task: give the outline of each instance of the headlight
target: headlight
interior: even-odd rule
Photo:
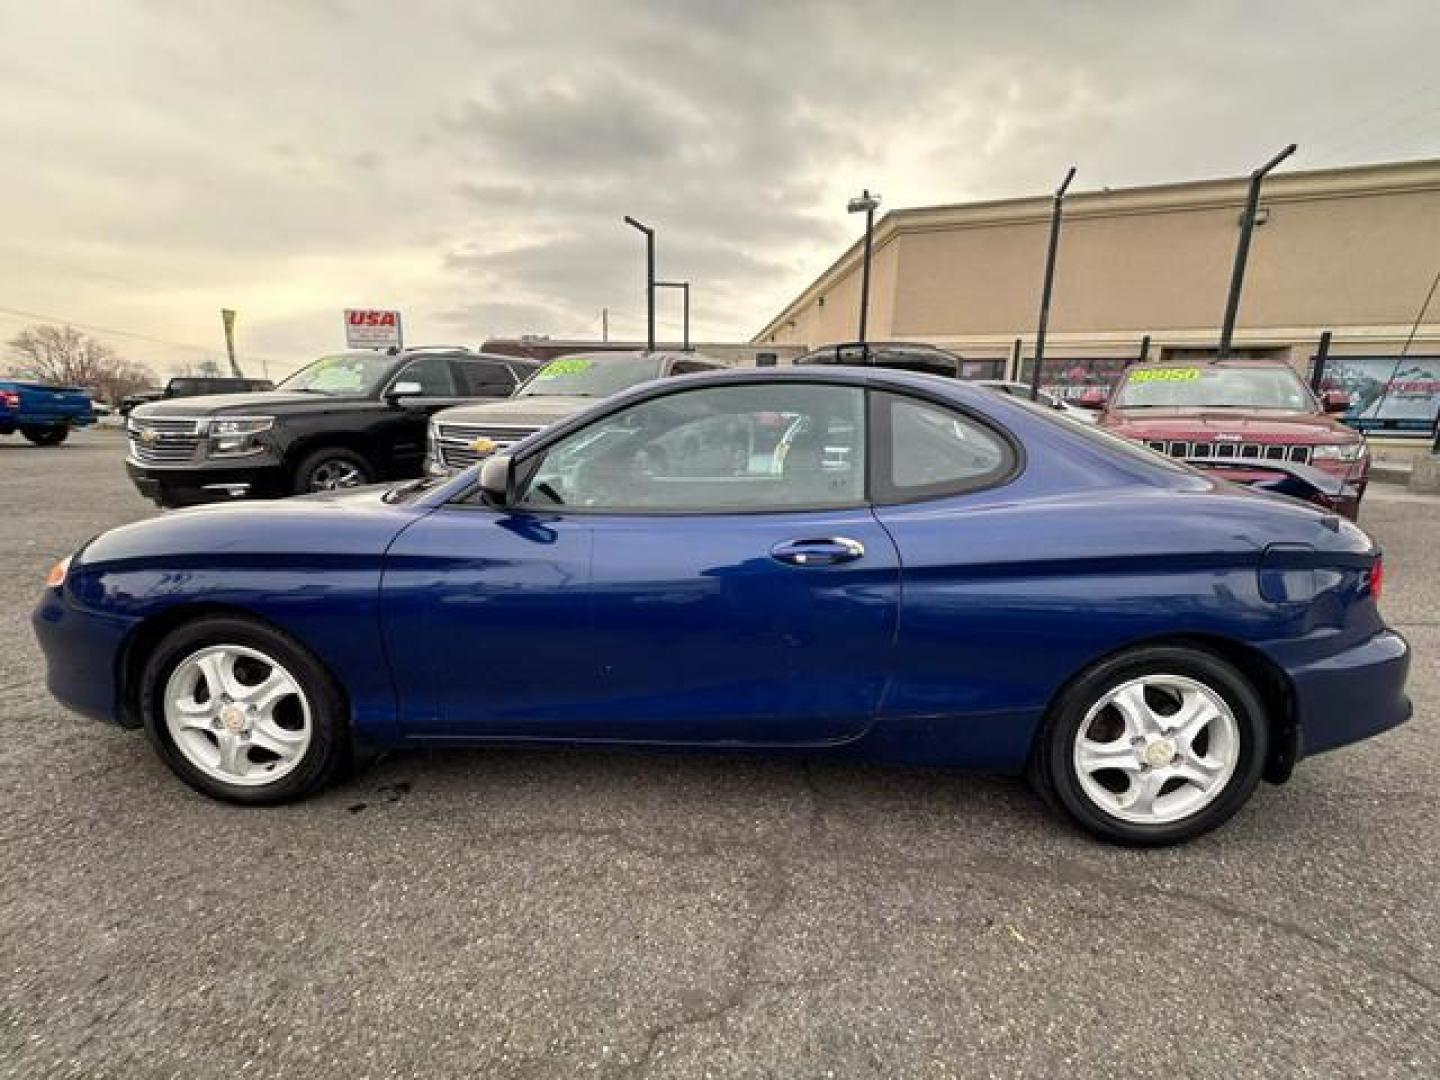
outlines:
[[[268,430],[273,426],[274,417],[236,417],[234,418],[222,418],[212,421],[210,428],[211,437],[217,436],[251,434],[255,434]]]
[[[1320,445],[1314,447],[1312,451],[1312,461],[1326,460],[1344,462],[1355,462],[1362,458],[1366,451],[1366,444],[1361,441],[1353,443]]]
[[[66,557],[55,564],[48,573],[46,580],[46,588],[58,589],[62,587],[67,577],[69,568],[74,555]]]
[[[220,457],[244,456],[261,452],[264,448],[254,436],[272,429],[274,422],[274,417],[224,417],[211,421],[209,428],[209,456]]]

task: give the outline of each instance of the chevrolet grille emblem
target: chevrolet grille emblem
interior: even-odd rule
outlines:
[[[479,455],[488,455],[496,449],[496,445],[494,441],[488,438],[481,437],[474,440],[470,443],[470,448]]]
[[[146,429],[139,434],[139,440],[146,445],[152,445],[157,442],[159,437],[157,431]]]

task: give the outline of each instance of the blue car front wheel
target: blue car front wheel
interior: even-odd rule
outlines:
[[[233,617],[210,617],[185,624],[168,635],[153,652],[145,668],[141,689],[146,731],[162,759],[186,783],[211,797],[239,803],[272,804],[300,798],[320,788],[336,775],[348,757],[343,702],[333,680],[314,657],[286,634],[259,622]]]

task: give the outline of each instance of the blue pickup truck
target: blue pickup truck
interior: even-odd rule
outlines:
[[[63,442],[73,428],[91,425],[96,419],[91,399],[80,388],[51,386],[37,383],[0,380],[0,436],[18,433],[37,446],[54,446]]]

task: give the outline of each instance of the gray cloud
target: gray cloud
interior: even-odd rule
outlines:
[[[693,280],[697,333],[743,338],[832,260],[858,230],[843,201],[864,185],[883,192],[888,207],[1045,192],[1074,161],[1080,189],[1240,173],[1289,140],[1302,143],[1295,167],[1440,153],[1432,51],[1440,10],[1419,0],[1134,5],[1111,0],[1062,5],[1031,0],[988,7],[931,0],[899,4],[848,0],[677,0],[667,3],[504,0],[396,5],[369,0],[254,3],[240,19],[229,8],[166,2],[99,7],[66,1],[0,8],[0,111],[11,167],[0,173],[0,197],[9,212],[0,260],[0,305],[218,347],[218,307],[240,307],[242,344],[289,365],[337,343],[340,307],[368,303],[400,305],[416,338],[479,339],[495,331],[575,332],[610,306],[621,333],[639,330],[641,239],[619,221],[628,212],[658,228],[661,275]],[[159,351],[161,367],[194,354]]]

